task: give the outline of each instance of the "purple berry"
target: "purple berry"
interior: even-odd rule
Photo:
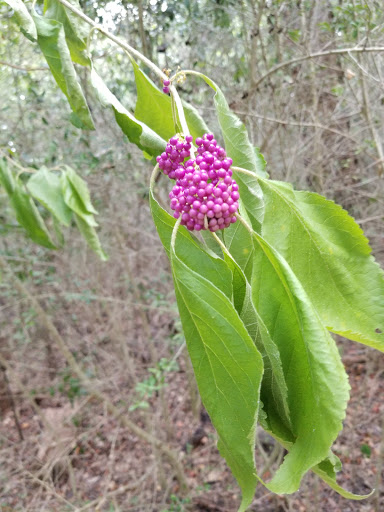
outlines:
[[[193,138],[190,134],[184,137],[175,136],[170,139],[163,153],[156,158],[159,168],[171,179],[177,179],[176,183],[169,195],[170,199],[170,206],[174,213],[175,218],[181,218],[181,224],[186,226],[190,230],[198,231],[207,229],[207,219],[208,221],[208,229],[213,232],[227,227],[236,220],[235,214],[238,209],[239,192],[237,183],[232,178],[232,160],[226,157],[225,150],[218,145],[212,134],[207,134],[196,139],[197,155],[195,159],[191,158],[189,152]],[[164,80],[164,88],[168,86]]]

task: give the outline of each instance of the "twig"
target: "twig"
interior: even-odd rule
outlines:
[[[135,490],[142,485],[144,481],[148,478],[148,476],[153,470],[153,464],[138,480],[134,482],[130,482],[129,484],[122,486],[115,490],[108,492],[108,496],[109,498],[125,492]],[[76,509],[76,512],[83,512],[96,506],[100,498],[98,498],[93,501],[80,508]]]
[[[383,465],[384,457],[384,415],[382,421],[382,436],[379,450],[377,466],[377,472],[376,483],[375,488],[377,489],[375,499],[375,512],[380,512],[380,504],[382,493],[381,495],[382,488],[381,490],[382,482],[382,471],[384,464]]]
[[[371,109],[369,101],[369,96],[366,82],[364,74],[361,71],[360,76],[361,82],[365,116],[374,141],[376,146],[377,154],[380,162],[380,166],[378,170],[378,175],[382,176],[384,169],[384,152],[381,140],[379,135],[376,129],[372,115]]]
[[[2,61],[0,61],[0,65],[5,66],[7,66],[17,70],[26,71],[24,72],[43,71],[49,71],[49,68],[47,67],[25,67],[14,64],[9,63]]]
[[[7,394],[9,398],[14,417],[20,441],[23,441],[24,439],[23,433],[20,424],[16,409],[16,407],[12,391],[11,392],[9,380],[7,374],[7,367],[3,365],[0,362],[0,369],[3,373],[4,380]]]
[[[59,494],[50,486],[45,482],[41,480],[34,475],[30,472],[26,470],[24,470],[25,474],[26,474],[35,482],[41,486],[50,493],[56,498],[64,503],[73,510],[76,510],[76,507],[71,503]]]
[[[379,220],[384,218],[384,213],[380,215],[377,215],[365,218],[366,219],[356,219],[356,223],[361,224],[359,225],[376,220]]]
[[[254,84],[254,88],[251,94],[254,93],[257,88],[264,80],[277,71],[282,68],[307,60],[325,56],[343,54],[354,53],[377,52],[384,52],[384,47],[368,47],[364,48],[358,47],[352,48],[346,48],[329,50],[310,54],[292,59],[276,65],[274,66],[266,73]]]

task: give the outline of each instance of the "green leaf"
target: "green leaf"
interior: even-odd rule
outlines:
[[[246,294],[240,316],[249,334],[254,341],[263,358],[264,366],[264,371],[261,389],[261,400],[263,404],[263,411],[265,415],[260,415],[260,424],[288,450],[291,450],[295,442],[290,416],[288,401],[288,389],[279,350],[265,324],[256,310],[252,301],[252,289],[246,282]],[[361,500],[371,495],[361,496],[348,492],[336,483],[336,472],[342,468],[339,459],[330,451],[328,456],[316,466],[310,469],[316,473],[337,492],[348,499]],[[228,247],[236,258],[243,262],[244,257],[240,248],[232,244],[233,236],[226,236],[230,229],[226,229],[224,234],[229,243]],[[245,246],[249,246],[249,241],[246,234],[251,235],[241,222],[233,224],[231,229],[242,226],[246,231],[239,240],[244,239]],[[252,257],[255,251],[250,251]],[[268,302],[268,296],[264,299]],[[243,264],[247,268],[247,263]]]
[[[151,208],[155,223],[165,248],[170,254],[178,304],[188,348],[203,402],[219,435],[218,446],[242,489],[243,497],[239,511],[244,511],[253,498],[257,481],[255,476],[254,453],[255,429],[259,404],[259,392],[263,368],[262,359],[240,319],[228,295],[231,294],[231,272],[222,260],[206,253],[183,227],[179,229],[174,247],[171,246],[170,233],[170,226],[175,224],[175,220],[161,208],[152,196],[151,201]]]
[[[302,286],[284,259],[256,233],[254,233],[255,251],[252,280],[252,301],[257,312],[279,352],[288,391],[288,406],[293,433],[295,440],[283,463],[267,486],[272,491],[278,493],[291,493],[297,491],[302,477],[311,468],[326,458],[333,443],[341,429],[349,394],[348,380],[335,343],[323,325]],[[281,437],[281,432],[276,432],[277,437]]]
[[[150,79],[139,67],[132,57],[131,61],[134,69],[137,92],[137,101],[135,111],[135,117],[144,123],[164,139],[167,140],[174,136],[176,131],[173,121],[171,102],[171,98],[158,89]],[[183,102],[184,111],[187,123],[192,136],[196,138],[210,131],[196,109],[188,103]]]
[[[87,213],[94,214],[98,213],[93,206],[91,202],[89,189],[87,184],[73,169],[68,166],[64,166],[66,167],[66,177],[69,181],[76,192],[82,204],[82,209]]]
[[[256,173],[261,176],[263,172],[265,177],[267,176],[266,167],[266,161],[263,155],[258,147],[254,147],[255,157],[256,159],[258,172]]]
[[[90,248],[99,256],[102,261],[108,261],[108,256],[102,248],[96,231],[93,225],[89,225],[88,219],[84,220],[84,216],[80,216],[75,213],[75,220],[79,230],[85,239]]]
[[[245,510],[253,498],[256,486],[254,455],[255,431],[259,401],[259,394],[262,372],[262,359],[239,318],[230,300],[206,278],[193,271],[178,258],[178,242],[176,242],[175,252],[171,252],[171,260],[178,304],[189,353],[191,358],[202,400],[219,435],[218,447],[239,483],[243,496],[240,510]]]
[[[13,176],[8,167],[5,159],[0,159],[0,179],[1,183],[5,189],[7,194],[11,197],[14,191],[16,184],[15,186],[15,181]]]
[[[95,228],[97,224],[93,216],[98,212],[94,208],[91,202],[89,189],[85,181],[69,166],[65,166],[66,171],[62,173],[61,180],[61,184],[64,202],[75,214],[75,220],[79,230],[85,239],[90,248],[100,257],[103,262],[109,258],[102,248]]]
[[[13,176],[8,169],[4,161],[0,161],[0,182],[4,187],[10,199],[10,203],[16,214],[16,218],[20,225],[24,227],[29,237],[36,243],[42,246],[52,249],[56,249],[56,246],[52,239],[46,226],[38,210],[30,196],[25,191],[22,184],[18,181],[14,180]]]
[[[259,179],[264,194],[266,211],[263,226],[263,235],[285,258],[300,281],[318,312],[324,325],[333,332],[383,351],[384,347],[384,274],[370,254],[371,250],[362,230],[348,214],[340,206],[314,193],[294,191],[290,185],[284,183]]]
[[[66,96],[71,107],[78,120],[83,128],[93,130],[94,126],[93,121],[80,85],[78,81],[65,38],[63,26],[60,22],[42,17],[33,12],[33,18],[37,29],[38,37],[38,43],[46,59],[55,80],[59,87]]]
[[[312,471],[316,474],[334,490],[338,493],[345,498],[353,500],[361,500],[366,499],[372,496],[375,491],[374,488],[369,494],[365,495],[361,495],[355,494],[343,488],[337,484],[335,477],[332,476],[332,472],[325,471],[321,465],[312,468]]]
[[[94,88],[100,103],[105,107],[112,107],[117,122],[124,134],[128,137],[129,141],[135,144],[141,149],[153,157],[161,154],[164,150],[167,142],[158,135],[145,124],[136,119],[120,102],[111,92],[93,68],[91,74],[91,82]]]
[[[195,73],[200,77],[215,91],[214,100],[217,114],[224,140],[227,153],[233,160],[233,165],[239,167],[252,171],[259,176],[266,177],[265,166],[265,161],[259,152],[257,148],[253,147],[249,140],[248,134],[244,124],[240,120],[230,109],[224,95],[218,86],[214,82],[204,75],[200,73]]]
[[[263,358],[264,366],[264,372],[261,390],[261,399],[266,416],[264,424],[268,426],[267,430],[274,432],[279,436],[290,441],[294,440],[292,429],[288,400],[288,390],[279,351],[262,319],[254,307],[252,300],[252,292],[251,287],[247,285],[245,298],[240,316],[247,330]]]
[[[27,188],[31,195],[37,200],[59,220],[63,224],[66,226],[70,225],[72,214],[70,209],[64,201],[62,189],[60,180],[58,176],[52,172],[49,172],[46,168],[42,168],[29,179],[27,183]]]
[[[65,32],[65,36],[72,60],[73,61],[84,66],[90,66],[91,62],[89,58],[86,54],[87,44],[87,31],[82,27],[80,18],[70,10],[66,8],[56,0],[44,0],[44,17],[50,19],[56,20],[62,24]],[[73,6],[80,10],[81,10],[78,0],[68,0]]]
[[[35,24],[29,12],[24,4],[22,0],[5,0],[6,3],[12,8],[14,12],[14,16],[23,34],[29,39],[34,42],[37,40],[37,33]]]
[[[310,469],[331,487],[335,491],[345,498],[353,500],[361,500],[369,498],[375,492],[375,488],[368,495],[360,495],[349,492],[336,483],[336,472],[340,470],[341,464],[337,456],[331,451],[330,451],[327,457],[319,464]],[[273,432],[269,431],[270,434],[289,451],[292,447],[292,443],[276,436]]]
[[[92,204],[90,198],[90,194],[86,182],[70,167],[66,166],[66,170],[61,177],[61,185],[65,204],[75,213],[80,217],[90,226],[94,227],[98,225],[94,218],[93,214],[97,213]]]
[[[279,352],[260,316],[258,314],[252,302],[252,290],[242,270],[233,257],[229,254],[228,249],[224,251],[224,259],[233,274],[233,301],[236,309],[239,313],[241,319],[249,334],[263,358],[264,366],[264,372],[261,389],[261,400],[263,404],[263,409],[266,414],[266,419],[270,429],[287,439],[293,441],[292,429],[288,404],[288,392]],[[242,225],[239,221],[237,224]]]

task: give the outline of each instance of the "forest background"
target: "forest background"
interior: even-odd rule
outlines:
[[[168,262],[151,219],[148,204],[149,177],[153,167],[119,130],[111,112],[101,108],[89,83],[88,70],[78,68],[81,84],[91,108],[96,131],[80,131],[69,122],[70,109],[37,48],[21,34],[9,7],[0,3],[0,154],[20,166],[20,170],[71,165],[87,182],[98,213],[99,238],[110,259],[104,263],[90,250],[75,228],[66,231],[64,248],[57,252],[34,245],[17,224],[3,189],[0,193],[0,510],[7,511],[227,511],[235,510],[240,490],[216,450],[216,435],[200,403],[177,312]],[[82,11],[165,69],[193,69],[207,74],[222,88],[231,107],[247,126],[252,143],[264,154],[271,178],[294,183],[295,188],[315,191],[343,205],[364,229],[378,262],[384,264],[384,76],[384,8],[381,1],[266,1],[123,1],[80,1]],[[306,478],[299,493],[289,496],[274,496],[260,485],[250,511],[383,511],[384,406],[380,398],[384,390],[384,355],[338,337],[338,345],[351,382],[352,396],[344,429],[334,448],[344,464],[340,482],[356,493],[367,493],[374,486],[379,491],[366,502],[347,502],[311,475]],[[95,31],[89,43],[97,71],[128,110],[134,111],[136,94],[132,65],[124,52]],[[212,132],[219,133],[210,89],[190,76],[179,88],[181,95],[199,110]],[[265,478],[269,477],[284,456],[282,449],[260,430],[257,442],[257,461]],[[63,341],[88,378],[85,387],[68,360]],[[157,184],[165,202],[168,184]]]

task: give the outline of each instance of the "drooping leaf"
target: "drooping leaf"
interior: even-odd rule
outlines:
[[[98,225],[93,216],[97,213],[91,202],[89,189],[85,181],[69,166],[65,166],[66,170],[62,173],[60,181],[61,181],[62,196],[67,207],[74,212],[75,220],[79,230],[85,239],[90,248],[100,257],[102,261],[106,261],[109,257],[102,248],[95,227]]]
[[[214,100],[217,114],[220,126],[223,136],[227,153],[233,160],[233,165],[239,167],[252,171],[259,176],[266,177],[265,166],[265,160],[261,157],[257,148],[250,143],[247,131],[244,125],[236,115],[230,109],[224,95],[216,83],[201,73],[194,73],[199,76],[215,91]]]
[[[188,348],[203,402],[219,435],[218,447],[239,483],[243,494],[242,502],[239,511],[244,511],[253,498],[256,485],[254,458],[254,445],[255,429],[259,404],[259,392],[263,368],[261,357],[243,325],[228,295],[231,279],[221,277],[226,266],[223,260],[210,255],[203,250],[194,251],[195,241],[184,228],[179,229],[174,248],[170,243],[169,226],[175,223],[175,219],[165,212],[152,197],[151,206],[153,217],[161,239],[170,255],[178,304]],[[231,274],[227,266],[225,274]],[[217,270],[212,271],[212,267],[217,265]]]
[[[252,281],[252,301],[271,338],[278,349],[288,392],[288,405],[293,434],[295,439],[288,455],[268,485],[269,489],[277,493],[291,493],[298,490],[301,479],[308,470],[326,458],[333,443],[342,427],[348,396],[348,380],[335,343],[325,328],[299,281],[283,258],[257,234],[254,232],[255,252]]]
[[[224,259],[233,274],[233,301],[243,323],[263,358],[264,368],[261,390],[261,400],[263,404],[263,411],[266,415],[264,419],[272,430],[290,441],[293,439],[288,402],[288,392],[279,351],[253,304],[251,287],[244,273],[227,248],[224,252]],[[236,252],[237,248],[231,247]],[[239,259],[242,260],[242,254]],[[241,222],[237,223],[242,226]]]
[[[338,485],[335,478],[332,470],[325,471],[325,465],[319,465],[311,469],[316,474],[334,490],[338,493],[345,498],[358,501],[361,500],[366,499],[372,496],[375,491],[374,488],[369,494],[363,495],[359,495],[351,492]]]
[[[23,34],[29,39],[34,42],[37,40],[37,33],[35,24],[29,12],[24,4],[23,0],[5,0],[6,3],[12,8],[14,12],[14,16]]]
[[[230,300],[209,281],[193,271],[177,257],[177,241],[176,252],[172,254],[171,260],[180,314],[190,356],[203,402],[219,435],[218,447],[239,483],[243,496],[241,510],[245,510],[246,506],[252,501],[256,486],[254,459],[254,441],[259,401],[259,392],[262,373],[262,359],[239,318]]]
[[[96,214],[98,213],[93,206],[91,202],[90,193],[86,182],[70,167],[66,165],[66,177],[70,182],[72,186],[76,191],[78,196],[81,201],[83,209],[86,213]]]
[[[64,29],[62,24],[52,19],[48,19],[33,12],[33,19],[37,29],[38,39],[38,43],[46,59],[55,80],[58,85],[67,98],[73,112],[72,119],[74,115],[77,125],[85,129],[93,130],[94,126],[92,118],[86,101],[80,85],[77,78],[65,37]]]
[[[72,215],[71,210],[66,204],[63,198],[63,194],[60,179],[57,175],[52,172],[49,172],[46,168],[42,168],[29,179],[27,184],[27,188],[31,195],[37,200],[59,220],[63,224],[66,226],[70,225]]]
[[[254,341],[263,358],[264,368],[261,390],[261,400],[263,404],[263,413],[259,419],[263,427],[289,451],[295,443],[295,436],[293,435],[288,402],[288,390],[279,351],[264,323],[255,308],[252,301],[252,288],[246,283],[246,293],[241,314],[241,318],[249,334]],[[368,495],[358,495],[345,490],[336,483],[336,474],[341,468],[340,460],[330,451],[327,457],[311,469],[313,471],[337,492],[347,499],[361,500],[370,496],[373,491]],[[230,246],[234,254],[238,254],[235,248]],[[240,253],[240,260],[243,258]]]
[[[73,61],[84,66],[90,66],[91,62],[89,58],[86,54],[87,42],[86,44],[87,32],[81,24],[81,20],[78,16],[68,9],[65,8],[61,3],[56,0],[44,0],[44,17],[58,21],[63,25],[65,36],[72,60]],[[81,10],[78,0],[68,0],[73,6],[80,10]]]
[[[158,89],[152,81],[139,67],[135,61],[131,59],[134,70],[137,89],[137,101],[135,111],[135,117],[144,123],[164,139],[168,141],[175,133],[175,128],[172,115],[171,98]],[[204,121],[196,109],[190,104],[183,102],[183,105],[186,119],[191,135],[195,138],[201,136],[209,131]]]
[[[61,249],[64,245],[65,241],[63,233],[61,229],[60,223],[57,218],[58,217],[53,216],[52,218],[53,226],[54,231],[57,242],[57,244]]]
[[[339,494],[345,498],[360,501],[369,498],[376,491],[373,489],[368,495],[361,495],[355,494],[341,487],[336,481],[336,474],[341,468],[341,463],[337,456],[330,450],[328,456],[320,463],[310,469]],[[292,442],[288,441],[283,438],[276,436],[273,432],[269,431],[272,436],[289,451],[292,446]]]
[[[90,226],[94,227],[98,225],[94,218],[94,214],[97,213],[92,204],[90,199],[90,195],[88,187],[85,181],[70,167],[66,166],[66,172],[62,173],[61,178],[61,184],[64,201],[68,208],[79,216]]]
[[[261,390],[261,400],[263,404],[263,409],[266,415],[265,420],[268,430],[275,432],[280,437],[293,441],[294,437],[292,431],[288,401],[288,390],[279,351],[262,319],[255,308],[252,301],[252,292],[251,287],[247,285],[245,298],[240,316],[249,334],[263,357],[264,367],[264,372]]]
[[[12,207],[15,212],[17,221],[26,231],[29,237],[36,243],[42,246],[52,249],[57,248],[38,210],[31,197],[25,192],[23,184],[19,180],[15,180],[4,161],[0,161],[0,181],[7,193]]]
[[[154,157],[160,154],[164,151],[167,142],[145,124],[136,119],[120,102],[111,92],[93,68],[91,74],[91,81],[95,91],[101,104],[105,107],[112,107],[117,122],[124,134],[128,137],[129,141],[135,144],[149,155]]]
[[[102,261],[108,261],[108,256],[102,248],[101,244],[96,231],[93,225],[89,224],[88,219],[85,221],[83,216],[80,216],[75,213],[75,220],[79,230],[83,236],[90,248],[99,256]]]
[[[6,192],[11,197],[15,188],[15,181],[13,176],[8,167],[5,159],[0,159],[0,177],[2,186],[4,187]]]
[[[260,179],[266,203],[266,211],[263,226],[263,235],[285,258],[300,281],[321,317],[323,324],[330,330],[346,337],[384,351],[384,273],[373,260],[368,242],[359,226],[355,222],[340,206],[314,193],[294,191],[291,186],[285,183]]]

